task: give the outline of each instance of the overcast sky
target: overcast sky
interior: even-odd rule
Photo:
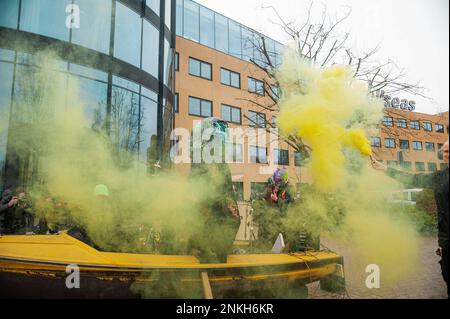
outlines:
[[[327,6],[332,16],[342,14],[346,6],[351,6],[352,10],[351,16],[342,27],[343,31],[350,31],[352,37],[350,42],[353,47],[360,52],[380,44],[381,49],[377,55],[380,61],[391,59],[407,71],[407,79],[413,82],[420,81],[420,84],[429,89],[425,93],[432,98],[434,102],[415,96],[401,94],[397,97],[416,100],[416,111],[432,114],[449,109],[449,0],[323,0],[314,2],[313,19],[320,19],[323,6]],[[275,6],[282,17],[288,21],[295,19],[300,23],[305,19],[310,0],[197,0],[197,2],[256,30],[283,43],[287,43],[288,39],[283,32],[270,21],[277,21],[271,10],[262,9],[262,5],[266,6],[271,5]]]

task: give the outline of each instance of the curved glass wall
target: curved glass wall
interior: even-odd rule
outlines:
[[[32,155],[19,158],[11,154],[10,147],[12,136],[20,131],[26,132],[26,127],[31,125],[29,114],[30,110],[28,101],[32,96],[30,89],[20,81],[26,75],[32,77],[41,66],[35,54],[43,48],[50,47],[55,48],[55,60],[52,66],[60,79],[64,79],[61,88],[79,88],[78,99],[91,129],[106,131],[120,160],[127,160],[126,156],[135,156],[145,163],[150,149],[157,139],[160,152],[166,152],[162,147],[167,144],[165,133],[170,132],[174,78],[173,62],[174,45],[170,31],[175,24],[171,18],[175,3],[168,0],[145,0],[147,7],[142,11],[142,5],[130,0],[9,0],[0,2],[0,191],[6,183],[25,186],[33,182],[36,175],[36,160]],[[70,102],[66,101],[60,107],[73,107]]]
[[[267,51],[273,64],[277,66],[281,64],[281,58],[284,48],[282,44],[217,13],[190,0],[176,0],[176,34],[190,40],[197,42],[225,53],[247,61],[253,60],[259,63],[264,64],[266,60],[262,55],[259,49],[262,45],[262,40],[264,39]]]

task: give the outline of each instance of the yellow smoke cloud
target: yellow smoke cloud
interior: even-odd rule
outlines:
[[[386,201],[386,194],[402,186],[386,176],[384,172],[375,171],[370,165],[367,156],[371,154],[370,143],[366,135],[377,131],[376,127],[383,115],[382,101],[369,97],[367,87],[353,78],[351,70],[346,66],[337,65],[324,69],[319,69],[307,61],[301,59],[296,52],[288,51],[285,56],[283,64],[276,75],[283,92],[278,120],[279,127],[283,135],[293,135],[299,137],[312,149],[310,162],[308,167],[313,177],[314,192],[305,196],[300,204],[289,208],[284,223],[289,231],[290,225],[305,225],[306,229],[314,233],[326,233],[333,238],[343,240],[352,251],[352,259],[346,261],[347,269],[363,273],[367,264],[379,264],[382,274],[382,283],[393,282],[417,271],[418,259],[421,244],[417,231],[408,219],[399,216]],[[340,215],[344,215],[343,222],[339,225]]]

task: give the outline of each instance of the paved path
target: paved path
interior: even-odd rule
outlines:
[[[421,266],[418,275],[408,279],[400,280],[394,284],[381,284],[379,289],[368,289],[365,284],[365,279],[368,274],[364,273],[365,268],[361,271],[355,270],[355,266],[351,264],[351,250],[343,245],[329,239],[322,239],[323,244],[329,248],[344,256],[344,263],[347,261],[345,272],[347,293],[335,294],[320,290],[318,283],[314,283],[308,286],[309,292],[309,298],[327,299],[336,298],[369,299],[375,298],[392,299],[404,299],[417,298],[421,299],[440,298],[447,298],[445,281],[443,281],[439,263],[440,257],[435,254],[437,246],[437,238],[433,237],[422,237],[423,245],[423,249],[420,259]]]

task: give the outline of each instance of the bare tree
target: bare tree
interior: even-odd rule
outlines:
[[[350,7],[346,7],[340,17],[332,18],[329,13],[327,7],[323,8],[320,22],[313,22],[311,12],[315,2],[311,2],[307,10],[306,20],[300,25],[293,21],[286,21],[273,6],[262,7],[265,9],[272,10],[276,18],[275,24],[283,30],[293,42],[300,57],[304,58],[323,68],[338,64],[346,64],[351,68],[354,78],[367,83],[368,94],[374,96],[381,90],[388,94],[403,92],[423,97],[429,99],[424,93],[424,88],[418,83],[410,83],[405,79],[406,75],[405,70],[401,68],[392,60],[381,62],[375,57],[381,47],[377,46],[361,54],[356,53],[348,44],[350,33],[343,33],[338,29],[349,17],[352,11]],[[278,94],[277,90],[279,86],[274,72],[277,66],[274,60],[276,53],[268,46],[267,39],[260,35],[252,39],[257,57],[250,59],[251,63],[264,73],[264,97],[253,96],[247,100],[254,106],[267,113],[273,113],[274,117],[279,111]],[[286,143],[302,154],[308,155],[310,150],[298,136],[280,136]],[[267,120],[265,126],[269,129],[275,126],[272,121]]]

